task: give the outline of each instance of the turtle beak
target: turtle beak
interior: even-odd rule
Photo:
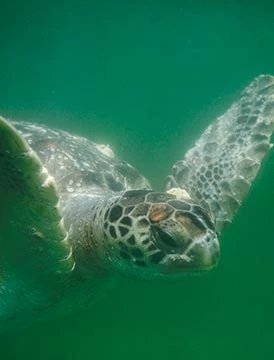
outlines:
[[[185,272],[192,271],[197,272],[209,270],[216,266],[218,263],[220,252],[219,242],[216,233],[210,230],[208,230],[206,234],[202,236],[192,239],[189,245],[185,249],[182,253],[170,254],[163,260],[163,264],[166,265],[164,273]]]

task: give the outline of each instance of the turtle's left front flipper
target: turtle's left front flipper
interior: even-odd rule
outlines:
[[[70,247],[67,241],[67,233],[63,224],[61,211],[58,206],[58,196],[55,181],[43,166],[39,158],[24,139],[8,121],[0,117],[0,317],[8,317],[17,311],[51,305],[51,301],[56,300],[74,265]]]
[[[208,208],[215,218],[217,232],[221,231],[225,223],[230,222],[249,190],[252,183],[256,176],[262,161],[271,147],[270,138],[274,128],[274,77],[269,75],[261,75],[253,80],[249,86],[242,92],[238,101],[232,104],[228,111],[211,124],[202,135],[193,148],[188,151],[183,159],[173,165],[173,174],[168,178],[166,190],[170,190],[173,187],[178,187],[186,190],[194,200],[198,201],[204,208]]]

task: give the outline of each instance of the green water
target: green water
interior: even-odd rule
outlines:
[[[97,141],[109,143],[117,153],[135,166],[150,179],[155,188],[160,189],[174,161],[179,159],[211,121],[225,110],[252,78],[261,73],[274,73],[274,5],[259,2],[255,5],[218,4],[187,1],[139,1],[137,6],[130,2],[99,1],[11,2],[5,0],[0,4],[0,113],[9,118],[42,122],[71,131]],[[268,159],[248,198],[232,225],[223,236],[221,261],[217,269],[203,277],[190,277],[171,283],[146,283],[126,280],[87,311],[45,324],[36,324],[22,332],[4,336],[0,341],[0,360],[35,359],[120,359],[204,359],[274,359],[274,153]]]

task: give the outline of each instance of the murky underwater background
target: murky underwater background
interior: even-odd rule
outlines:
[[[41,122],[73,132],[99,142],[109,143],[118,154],[136,167],[149,178],[156,189],[160,189],[174,162],[179,159],[212,120],[222,114],[245,86],[260,73],[274,73],[274,4],[259,2],[255,5],[224,3],[205,5],[203,1],[138,1],[138,3],[114,1],[86,1],[10,2],[3,0],[0,6],[0,113],[6,117]],[[43,324],[36,324],[21,332],[4,336],[0,341],[0,360],[35,359],[98,359],[159,359],[274,359],[274,152],[269,157],[247,200],[242,207],[233,224],[222,237],[222,256],[218,268],[205,276],[187,277],[180,281],[157,283],[125,280],[87,311]]]

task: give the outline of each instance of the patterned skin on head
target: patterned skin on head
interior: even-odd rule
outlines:
[[[136,272],[138,277],[163,276],[208,270],[217,264],[219,256],[219,244],[211,217],[195,203],[190,199],[177,198],[172,194],[155,192],[146,190],[135,190],[125,192],[122,197],[115,201],[105,214],[104,221],[104,235],[107,246],[111,249],[109,257],[114,266],[132,273]]]

